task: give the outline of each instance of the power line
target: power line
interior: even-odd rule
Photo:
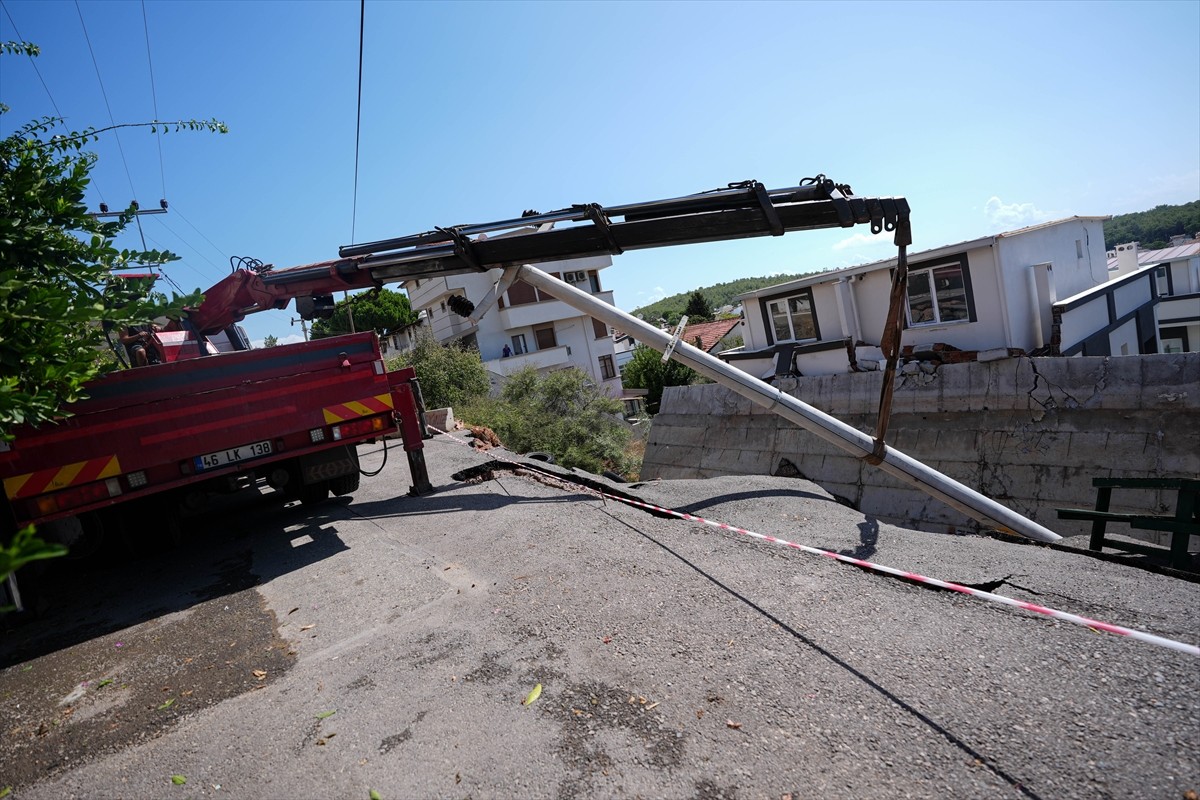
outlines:
[[[173,203],[171,207],[180,218],[186,223],[221,255],[223,259],[227,259],[228,257],[223,249],[214,243],[187,218],[178,207],[178,205]]]
[[[198,256],[209,264],[220,273],[222,268],[206,256],[188,241],[181,236],[166,224],[164,220],[157,216],[155,217],[164,228],[187,247],[193,250]],[[208,276],[204,275],[195,267],[190,267],[207,280]]]
[[[177,263],[190,269],[198,275],[199,275],[202,281],[209,281],[212,279],[203,273],[196,267],[186,261],[182,260]],[[153,238],[153,236],[148,236],[149,241],[160,249],[166,249],[163,245]],[[159,265],[160,273],[164,275],[167,273],[161,271],[163,265]]]
[[[56,103],[46,83],[37,66],[36,61],[32,55],[27,55],[34,71],[46,92],[55,111],[57,117],[64,118]],[[0,0],[0,7],[2,7],[18,40],[24,41],[5,3]]]
[[[78,0],[75,0],[75,5],[83,30],[84,35],[92,60],[111,124],[115,127],[116,124],[101,76],[99,67],[87,31],[86,26]],[[116,139],[118,147],[130,187],[131,192],[136,200],[136,191],[133,185],[131,174],[121,143],[119,132],[114,130],[113,134]]]
[[[146,44],[152,94],[152,101],[155,121],[159,120],[159,115],[157,107],[153,65],[151,55],[145,0],[141,0]],[[155,136],[157,142],[160,165],[160,175],[162,183],[162,198],[166,198],[165,177],[165,172],[161,142],[163,133],[156,131]]]
[[[360,28],[358,80],[357,115],[353,197],[352,206],[352,226],[351,243],[355,242],[356,215],[359,166],[359,150],[361,130],[362,85],[365,18],[365,0],[360,0]]]

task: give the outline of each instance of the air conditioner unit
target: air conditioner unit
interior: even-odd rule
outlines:
[[[586,282],[587,279],[586,272],[582,271],[574,271],[570,272],[564,272],[564,279],[566,283],[581,283]]]

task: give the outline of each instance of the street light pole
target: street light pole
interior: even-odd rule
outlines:
[[[305,343],[308,341],[308,331],[306,322],[303,318],[297,319],[291,318],[290,322],[293,327],[298,321],[301,325]]]

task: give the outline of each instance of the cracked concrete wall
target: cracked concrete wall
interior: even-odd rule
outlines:
[[[1195,477],[1200,475],[1200,353],[1119,357],[1010,359],[983,363],[909,366],[897,377],[888,444],[1061,534],[1070,536],[1090,532],[1090,523],[1057,520],[1056,507],[1094,507],[1093,477]],[[976,522],[717,384],[668,388],[651,427],[641,473],[642,479],[707,477],[729,474],[786,474],[808,478],[870,515],[928,530],[977,529]],[[787,379],[779,388],[867,433],[873,433],[883,377],[876,372]],[[1172,511],[1174,498],[1150,491],[1116,491],[1112,510],[1152,513]],[[1169,535],[1138,531],[1137,537],[1164,544]],[[1126,525],[1111,525],[1113,533],[1133,535]]]

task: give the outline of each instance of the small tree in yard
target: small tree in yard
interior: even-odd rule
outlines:
[[[403,352],[388,362],[389,371],[413,366],[427,408],[457,407],[468,401],[487,394],[490,388],[490,382],[478,351],[473,348],[464,348],[455,343],[444,345],[437,342],[429,331],[419,331],[412,349]]]
[[[350,316],[352,310],[355,331],[374,330],[381,334],[397,330],[411,324],[417,320],[417,314],[412,310],[408,297],[402,293],[384,288],[352,295],[348,300],[338,301],[329,320],[315,320],[312,325],[312,338],[317,339],[351,332]]]
[[[646,403],[647,411],[652,414],[658,413],[664,388],[668,386],[682,386],[701,381],[701,376],[689,367],[675,360],[662,361],[660,353],[644,345],[638,345],[634,350],[632,358],[626,365],[622,377],[623,386],[634,388],[647,389]]]
[[[583,371],[573,368],[553,372],[543,377],[531,367],[510,375],[499,399],[482,399],[461,410],[459,417],[491,428],[508,449],[518,452],[544,451],[552,453],[560,464],[598,474],[606,469],[628,474],[636,465],[627,464],[625,453],[631,435],[628,427],[620,418],[622,402],[603,393]]]

